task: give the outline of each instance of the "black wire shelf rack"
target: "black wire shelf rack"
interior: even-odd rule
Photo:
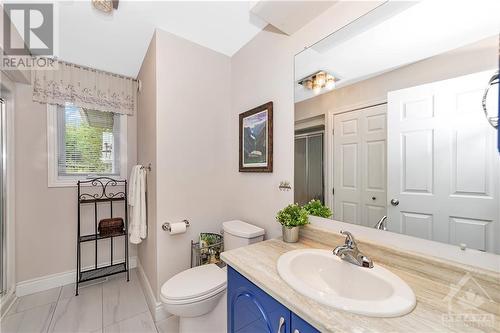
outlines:
[[[126,273],[127,281],[129,281],[128,235],[127,180],[118,180],[108,177],[98,177],[89,180],[77,182],[78,194],[77,198],[78,202],[78,215],[77,219],[78,223],[77,234],[77,264],[76,289],[75,294],[78,295],[80,283],[102,278],[121,273]],[[109,205],[109,217],[115,217],[114,214],[118,205],[124,205],[123,210],[124,230],[110,234],[100,234],[98,231],[98,225],[99,207]],[[93,215],[94,219],[93,223],[94,231],[92,234],[81,235],[82,215],[82,208],[88,205],[93,206],[94,213]],[[94,263],[92,268],[83,269],[81,257],[82,251],[82,243],[94,242]],[[98,264],[98,246],[99,240],[110,239],[110,260],[109,264]],[[125,258],[120,260],[114,260],[114,238],[123,238],[124,246]]]

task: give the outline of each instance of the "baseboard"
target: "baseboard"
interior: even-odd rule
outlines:
[[[41,277],[20,282],[16,284],[16,296],[19,297],[39,292],[66,285],[71,284],[75,282],[76,270],[72,270],[66,272],[58,273]],[[129,268],[132,269],[137,267],[137,257],[135,256],[129,258]],[[92,269],[94,266],[81,268],[83,269],[81,270]],[[108,264],[104,264],[97,266],[100,267],[104,266]]]
[[[137,260],[137,271],[139,280],[143,288],[148,306],[155,322],[158,322],[173,315],[166,311],[162,305],[162,303],[158,301],[152,289],[148,279],[139,260]]]

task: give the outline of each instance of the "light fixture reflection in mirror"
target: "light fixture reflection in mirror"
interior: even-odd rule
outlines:
[[[314,94],[319,94],[321,90],[321,85],[319,83],[315,82],[313,84],[313,90]]]
[[[298,81],[298,84],[303,86],[307,90],[311,90],[316,95],[320,94],[323,88],[327,90],[331,90],[335,88],[335,83],[337,79],[332,75],[324,71],[320,71],[313,74]]]
[[[325,87],[327,90],[331,90],[335,88],[335,81],[333,76],[329,75],[327,75],[327,77]]]

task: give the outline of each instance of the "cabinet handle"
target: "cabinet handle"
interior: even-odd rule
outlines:
[[[278,333],[281,333],[282,327],[283,327],[285,323],[285,319],[282,317],[280,317],[278,331]]]

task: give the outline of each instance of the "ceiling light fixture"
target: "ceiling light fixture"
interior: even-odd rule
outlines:
[[[314,92],[314,94],[319,94],[323,88],[330,90],[334,89],[336,84],[337,78],[330,74],[325,71],[319,71],[302,79],[297,82],[305,88]]]
[[[112,12],[114,8],[116,10],[118,7],[119,0],[92,0],[92,3],[94,7],[98,10],[108,14]]]

